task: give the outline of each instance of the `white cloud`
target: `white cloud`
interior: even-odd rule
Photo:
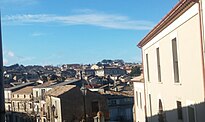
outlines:
[[[14,57],[15,56],[14,53],[15,52],[9,51],[8,50],[7,55],[10,57]]]
[[[3,57],[3,64],[6,65],[10,65],[18,63],[26,63],[35,59],[35,57],[27,56],[29,57],[24,56],[20,56],[16,55],[15,54],[14,52],[10,50],[8,51],[9,50],[4,50]]]
[[[31,14],[15,15],[7,16],[3,17],[3,21],[5,21],[5,23],[22,24],[33,24],[38,23],[49,24],[53,23],[57,24],[72,25],[89,25],[102,27],[116,29],[136,30],[148,30],[152,28],[154,24],[153,22],[144,20],[133,20],[126,16],[110,14],[100,13],[94,12],[88,9],[88,10],[79,10],[77,11],[82,13],[81,14],[77,13],[79,14],[72,15],[62,16],[47,14]]]

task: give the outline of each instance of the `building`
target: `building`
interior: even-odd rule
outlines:
[[[75,86],[76,85],[66,85],[64,86],[58,86],[50,90],[46,93],[46,108],[47,119],[48,121],[57,122],[64,122],[81,121],[84,117],[84,115],[86,115],[87,121],[92,122],[94,118],[95,117],[96,117],[98,112],[101,111],[104,115],[106,119],[108,115],[108,111],[106,102],[106,98],[101,95],[98,93],[87,90],[86,89],[86,93],[84,97],[83,93],[80,88]]]
[[[33,86],[34,84],[34,82],[29,82],[27,83],[23,83],[23,84],[8,88],[6,88],[4,89],[5,103],[5,110],[7,111],[11,111],[12,109],[12,93],[25,87],[29,86]]]
[[[108,104],[109,111],[110,117],[110,122],[133,122],[133,112],[134,98],[132,93],[126,92],[109,91],[104,92],[106,93],[102,93],[106,96]]]
[[[142,55],[144,71],[143,70],[144,75],[145,101],[145,108],[144,113],[148,122],[205,122],[205,117],[203,113],[205,112],[205,107],[204,103],[205,99],[205,82],[204,47],[205,42],[204,37],[204,20],[205,0],[181,0],[146,36],[142,39],[138,45],[142,50]],[[138,122],[145,122],[143,120]],[[135,100],[137,97],[135,94]]]
[[[61,77],[68,78],[72,78],[76,76],[76,71],[73,69],[68,69],[64,71],[61,71]]]
[[[102,65],[98,66],[100,65],[95,64],[91,66],[91,69],[95,70],[100,69],[104,68],[103,67]]]
[[[17,112],[31,114],[33,113],[33,99],[32,90],[33,86],[29,86],[25,87],[12,93],[12,111]]]
[[[145,98],[144,94],[145,96],[143,76],[142,74],[141,76],[135,77],[131,80],[133,82],[134,90],[134,97],[135,95],[134,104],[134,112],[133,117],[135,121],[136,122],[143,122],[147,121],[145,119]]]
[[[11,122],[15,122],[26,121],[30,122],[35,121],[35,116],[33,108],[33,99],[32,90],[33,86],[27,86],[25,87],[20,89],[13,92],[12,91],[11,98],[11,106],[10,111],[7,111],[6,114],[6,121]]]
[[[46,107],[45,109],[46,103],[45,98],[46,98],[45,96],[46,92],[47,92],[53,88],[57,86],[62,86],[70,84],[71,85],[76,85],[80,87],[82,86],[82,84],[81,80],[77,79],[72,79],[74,80],[63,81],[65,82],[53,81],[49,81],[42,84],[34,87],[33,90],[34,107],[34,111],[37,117],[37,121],[45,121],[47,120],[45,110],[46,112]]]
[[[95,74],[95,70],[91,69],[85,69],[84,71],[83,69],[83,74],[86,76],[94,76]]]
[[[96,75],[100,77],[114,76],[112,77],[117,76],[125,75],[126,74],[126,70],[116,67],[105,67],[101,69],[96,69],[95,72]]]

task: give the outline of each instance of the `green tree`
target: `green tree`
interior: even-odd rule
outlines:
[[[136,66],[131,69],[131,73],[128,75],[133,76],[139,76],[141,73],[140,67]]]

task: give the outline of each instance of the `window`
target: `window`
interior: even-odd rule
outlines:
[[[151,98],[151,94],[149,94],[149,98],[150,110],[150,114],[152,118],[152,103]]]
[[[138,92],[136,90],[136,103],[138,107]]]
[[[29,103],[30,109],[32,109],[32,105],[33,104]]]
[[[37,113],[39,113],[39,106],[37,104]]]
[[[175,83],[179,83],[179,74],[178,61],[177,47],[177,41],[175,37],[172,41],[172,46],[173,60],[174,76],[174,79]]]
[[[146,54],[146,58],[147,68],[147,80],[150,81],[149,72],[149,65],[148,54]]]
[[[157,58],[157,62],[158,76],[158,82],[161,82],[161,72],[160,59],[160,55],[159,48],[156,48]]]
[[[55,108],[56,106],[55,111],[55,116],[58,116],[58,109],[57,111],[58,107],[57,101],[55,101]],[[43,105],[43,107],[44,107],[44,106]]]
[[[24,95],[24,98],[26,98],[26,95]]]
[[[50,108],[51,107],[47,106],[47,118],[50,118]]]
[[[109,105],[113,105],[117,104],[116,100],[109,100]]]
[[[38,91],[36,91],[36,97],[38,97]]]
[[[138,92],[136,90],[136,99],[137,107],[139,103],[138,102]]]
[[[195,111],[193,107],[192,106],[188,106],[188,116],[189,122],[196,122],[195,119]]]
[[[8,111],[11,111],[11,107],[12,106],[8,105]]]
[[[26,107],[27,109],[26,104],[26,103],[24,103],[24,110],[26,113]]]
[[[140,106],[142,110],[142,100],[141,93],[139,93],[140,95]]]
[[[41,95],[42,93],[41,99],[44,100],[45,100],[45,89],[41,89]]]
[[[19,102],[17,103],[18,111],[20,109],[20,105]]]
[[[166,118],[164,117],[166,117],[164,111],[163,112],[163,107],[161,99],[159,99],[159,109],[158,118],[159,122],[165,122]]]
[[[15,112],[15,103],[13,101],[13,109]]]
[[[92,101],[92,112],[96,114],[98,114],[96,113],[100,110],[99,109],[98,101],[94,101],[93,103]]]
[[[182,106],[180,101],[177,101],[177,108],[178,120],[183,120]]]

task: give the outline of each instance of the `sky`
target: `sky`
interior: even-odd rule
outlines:
[[[174,7],[180,0],[0,0],[0,4],[2,20],[3,51],[4,65],[10,65],[18,63],[25,65],[55,65],[76,63],[85,64],[92,64],[105,59],[122,59],[127,62],[134,62],[136,63],[141,62],[141,50],[137,47],[137,43]]]

